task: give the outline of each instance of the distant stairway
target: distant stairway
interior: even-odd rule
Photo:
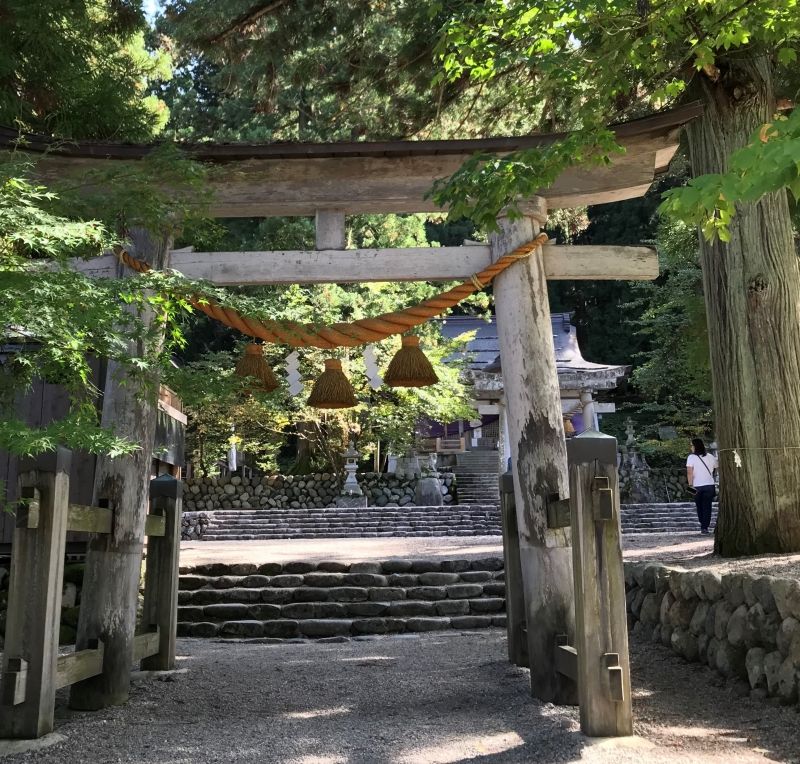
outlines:
[[[458,500],[460,504],[469,505],[499,505],[499,455],[497,451],[491,450],[473,450],[457,454],[457,463],[454,470]]]
[[[224,510],[208,513],[209,523],[203,537],[207,541],[238,540],[260,540],[302,538],[412,537],[502,535],[501,522],[497,502],[493,501],[477,506],[446,505],[438,507],[420,507],[416,506],[351,508],[277,509]]]
[[[676,533],[699,532],[699,524],[694,503],[686,502],[680,503],[645,504],[627,504],[621,506],[621,523],[623,533],[628,534],[655,533]],[[712,514],[711,530],[715,528],[717,516],[717,505],[714,504]]]

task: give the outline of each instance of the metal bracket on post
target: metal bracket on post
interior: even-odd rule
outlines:
[[[595,476],[594,481],[594,489],[596,500],[593,504],[594,512],[594,519],[601,521],[610,521],[614,519],[614,500],[613,491],[609,486],[609,479],[605,476]]]

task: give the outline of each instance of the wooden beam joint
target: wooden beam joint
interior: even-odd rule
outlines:
[[[567,635],[561,634],[556,637],[557,644],[555,650],[555,666],[557,672],[577,682],[578,674],[578,657],[576,648],[567,644],[568,640]]]
[[[27,693],[28,663],[25,659],[19,658],[9,658],[7,661],[7,667],[2,676],[2,694],[0,694],[0,704],[7,706],[13,706],[21,704],[25,702]]]
[[[562,499],[559,494],[552,494],[546,498],[546,505],[547,527],[552,529],[570,527],[570,510],[569,499]]]

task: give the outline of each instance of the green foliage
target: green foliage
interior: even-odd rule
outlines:
[[[4,0],[0,14],[0,125],[22,125],[28,129],[71,139],[80,138],[146,140],[163,128],[169,116],[165,104],[155,96],[147,93],[148,83],[169,78],[171,61],[164,51],[148,51],[145,42],[146,21],[139,0],[87,0],[83,3],[72,0]]]
[[[438,2],[430,5],[433,16],[450,7],[453,15],[443,28],[438,49],[446,81],[499,82],[510,72],[524,65],[535,83],[511,108],[544,108],[544,114],[580,131],[577,135],[543,148],[502,159],[477,158],[451,180],[438,185],[434,199],[451,205],[454,215],[465,215],[485,226],[492,226],[498,210],[542,186],[577,159],[582,162],[592,155],[601,161],[610,151],[602,126],[611,120],[675,102],[694,75],[718,80],[729,56],[773,54],[777,66],[790,66],[800,37],[800,17],[796,0],[763,0],[756,2],[682,0],[659,4],[586,0],[578,3],[487,0],[481,3]],[[769,127],[769,141],[755,139],[727,174],[697,181],[688,190],[671,192],[663,209],[683,220],[704,220],[706,235],[726,235],[734,202],[756,200],[764,193],[787,186],[796,189],[798,150],[795,118]]]
[[[772,122],[764,124],[753,136],[750,144],[732,154],[728,162],[729,170],[724,174],[709,174],[690,180],[686,186],[666,192],[660,211],[675,219],[699,226],[705,238],[711,241],[718,237],[723,243],[730,240],[730,224],[736,212],[736,203],[757,201],[766,194],[788,188],[797,203],[800,199],[800,109],[796,109],[787,117],[778,117]]]
[[[659,230],[658,243],[661,273],[657,282],[637,285],[638,297],[632,308],[645,308],[636,322],[639,327],[639,333],[649,340],[650,351],[645,354],[645,359],[634,371],[633,380],[641,392],[650,399],[672,404],[677,407],[695,402],[710,406],[711,396],[711,379],[706,312],[702,288],[702,274],[698,260],[698,245],[696,229],[681,223],[663,223]]]
[[[115,359],[127,371],[132,383],[148,380],[151,370],[165,363],[169,347],[180,335],[170,331],[166,347],[162,336],[181,304],[164,295],[160,277],[118,280],[90,279],[69,268],[69,256],[96,256],[116,241],[100,221],[73,220],[51,212],[59,197],[26,177],[26,168],[13,161],[0,164],[0,294],[4,295],[1,331],[7,348],[0,367],[0,448],[16,453],[32,454],[53,448],[57,443],[98,453],[118,453],[140,447],[99,428],[95,400],[98,392],[93,383],[93,357]],[[34,428],[23,425],[14,417],[12,404],[18,394],[29,390],[36,379],[61,385],[70,397],[70,409],[65,419]],[[138,357],[132,358],[129,349],[131,341],[139,345]],[[153,323],[142,320],[145,313],[154,315]]]

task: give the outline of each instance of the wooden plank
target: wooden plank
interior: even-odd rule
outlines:
[[[548,280],[653,280],[659,276],[659,265],[657,253],[654,249],[643,247],[604,245],[566,245],[562,246],[546,246],[543,253],[545,274]]]
[[[104,647],[100,641],[97,648],[81,650],[58,656],[57,664],[56,687],[59,689],[100,674],[103,668]]]
[[[578,656],[575,647],[567,645],[557,645],[555,653],[555,662],[557,671],[573,680],[578,680]]]
[[[2,698],[20,702],[4,707],[0,717],[0,738],[37,738],[53,730],[59,624],[60,620],[71,458],[69,450],[58,448],[55,453],[46,454],[34,460],[24,460],[20,465],[20,489],[37,488],[41,498],[38,528],[17,527],[15,531],[10,575],[2,675],[4,684]],[[24,668],[24,699],[20,696]]]
[[[111,533],[113,528],[113,509],[75,504],[70,504],[68,516],[68,530],[72,531],[107,534]]]
[[[577,659],[581,730],[589,736],[623,736],[632,734],[632,717],[624,583],[620,541],[621,535],[616,465],[595,461],[570,464],[570,496],[575,587],[575,607]],[[613,494],[610,514],[608,510],[609,493]],[[578,451],[571,449],[571,454],[577,461]]]
[[[139,661],[159,653],[159,631],[157,627],[155,630],[139,634],[134,636],[133,657],[133,661]]]
[[[315,250],[344,250],[346,246],[346,236],[345,213],[335,210],[317,210],[315,217]]]
[[[474,148],[454,153],[414,153],[405,155],[379,156],[361,154],[328,156],[318,154],[293,157],[291,161],[273,156],[243,157],[219,166],[209,182],[212,198],[209,210],[213,217],[314,216],[317,211],[328,210],[346,214],[438,212],[442,210],[428,196],[435,179],[451,176],[474,154]],[[677,147],[676,131],[667,129],[652,135],[622,139],[627,153],[612,157],[610,164],[568,168],[548,189],[540,189],[538,194],[547,199],[551,208],[557,208],[606,203],[643,194]],[[39,170],[44,181],[83,174],[99,165],[108,166],[103,160],[60,156],[53,153],[39,161]],[[113,163],[124,171],[126,162],[121,160]]]
[[[383,281],[416,281],[465,280],[491,264],[491,249],[483,244],[457,247],[378,249],[350,249],[229,252],[174,252],[170,266],[190,279],[206,280],[218,285],[256,285],[302,283],[359,283]],[[656,251],[650,248],[606,245],[564,246],[544,246],[543,255],[545,277],[550,280],[653,280],[660,274]],[[74,260],[73,267],[89,276],[110,278],[116,274],[117,261],[111,255],[88,261]]]
[[[504,562],[506,590],[507,640],[508,656],[511,663],[518,666],[529,667],[524,591],[520,559],[519,540],[512,474],[507,472],[500,476],[500,488]]]
[[[161,537],[165,535],[166,519],[163,515],[148,514],[145,523],[145,535],[149,537]]]
[[[169,670],[175,668],[175,658],[177,631],[178,574],[179,569],[180,529],[182,510],[182,483],[171,476],[162,475],[150,482],[150,493],[153,510],[161,512],[165,527],[163,536],[149,539],[145,572],[145,586],[142,616],[143,622],[156,627],[159,635],[159,646],[157,652],[143,660],[141,666],[142,670]]]

